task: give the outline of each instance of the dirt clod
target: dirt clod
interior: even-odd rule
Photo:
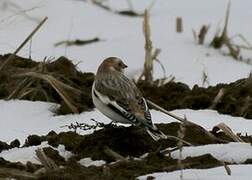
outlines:
[[[29,146],[33,146],[40,145],[43,140],[44,142],[45,138],[44,136],[33,135],[29,135],[31,136],[28,136],[25,142],[25,145],[24,146],[28,147]]]
[[[11,148],[20,147],[20,141],[17,139],[13,140],[10,144]]]

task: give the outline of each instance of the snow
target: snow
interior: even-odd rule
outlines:
[[[83,166],[87,167],[92,166],[101,166],[105,164],[106,164],[106,162],[102,160],[96,160],[94,161],[90,158],[82,158],[84,159],[80,159],[79,163]]]
[[[79,70],[95,72],[98,66],[105,57],[112,56],[117,56],[122,58],[129,67],[127,73],[132,76],[140,73],[143,66],[144,52],[144,39],[142,31],[142,18],[135,18],[117,15],[106,11],[91,4],[86,2],[74,0],[45,0],[41,1],[31,0],[11,0],[13,1],[2,0],[0,3],[0,17],[0,54],[13,52],[16,48],[34,28],[37,22],[28,18],[20,13],[20,10],[14,8],[8,3],[12,2],[19,6],[23,10],[30,10],[25,13],[33,18],[40,20],[47,15],[49,19],[46,23],[32,39],[31,56],[38,61],[42,61],[45,56],[52,57],[66,56],[78,64]],[[166,69],[167,75],[174,75],[177,81],[181,81],[188,84],[191,88],[194,84],[202,85],[203,70],[207,74],[210,85],[214,85],[221,82],[226,83],[234,81],[241,78],[247,77],[251,70],[251,65],[235,61],[231,57],[223,56],[221,52],[211,49],[208,45],[200,46],[195,44],[192,33],[192,29],[198,30],[204,24],[211,24],[211,28],[205,42],[210,43],[211,39],[217,28],[219,23],[223,21],[227,0],[213,0],[209,1],[193,0],[193,2],[185,2],[181,0],[157,0],[151,11],[151,27],[153,46],[162,49],[159,59],[164,65]],[[252,42],[252,36],[247,24],[250,20],[250,8],[252,2],[248,0],[244,0],[243,3],[236,1],[232,1],[229,29],[230,36],[241,33],[246,37],[248,41]],[[77,46],[67,47],[63,46],[55,47],[54,44],[60,41],[70,39],[88,39],[99,36],[103,41],[93,44],[85,46]],[[128,6],[125,0],[109,0],[108,5],[115,9],[127,9]],[[150,1],[144,0],[139,1],[132,1],[135,10],[141,13],[144,9],[150,5]],[[175,32],[175,20],[177,16],[183,17],[184,31],[181,35]],[[163,73],[159,65],[155,63],[154,74],[156,78],[163,77]],[[18,54],[28,58],[30,50],[28,45]],[[245,57],[250,57],[252,53],[249,51],[245,53]]]
[[[97,110],[92,111],[88,112],[84,112],[80,114],[72,114],[61,116],[56,116],[53,112],[59,105],[52,103],[27,101],[23,100],[12,100],[8,101],[0,100],[0,115],[1,119],[0,124],[1,129],[0,134],[0,141],[4,141],[9,143],[15,139],[19,139],[22,145],[27,137],[28,136],[34,134],[46,135],[48,133],[53,130],[57,133],[70,130],[65,126],[75,122],[91,124],[95,123],[90,119],[94,119],[107,124],[112,121],[106,117]],[[227,115],[222,115],[215,111],[211,110],[192,110],[187,109],[183,110],[175,110],[170,112],[183,118],[185,114],[189,121],[190,120],[210,130],[219,123],[223,122],[229,126],[235,133],[239,133],[251,135],[252,133],[252,125],[251,120],[246,119],[239,117],[234,117]],[[175,122],[176,120],[158,111],[153,110],[151,111],[153,122],[156,123],[164,123]],[[94,130],[89,130],[85,131],[81,130],[78,130],[77,133],[82,134],[88,134],[93,133]]]
[[[92,118],[100,120],[104,122],[111,122],[101,114],[96,111],[90,112],[86,112],[79,114],[75,115],[71,114],[63,116],[55,116],[53,112],[59,106],[52,103],[40,102],[36,102],[21,100],[12,100],[8,101],[0,100],[0,115],[1,119],[0,124],[1,129],[0,134],[0,141],[5,141],[9,143],[16,138],[20,140],[21,144],[23,144],[28,135],[37,134],[45,135],[53,130],[57,133],[64,131],[70,131],[66,126],[76,122],[76,121],[80,123],[84,122],[89,124],[93,123],[90,119]],[[91,130],[87,131],[82,131],[79,133],[86,134],[91,133],[94,131]]]
[[[41,62],[45,56],[50,58],[64,56],[72,59],[74,63],[78,65],[79,70],[87,72],[95,72],[102,59],[109,56],[117,56],[123,59],[128,66],[127,75],[132,78],[140,74],[143,66],[144,52],[144,39],[142,31],[142,18],[135,18],[117,15],[99,8],[89,3],[75,0],[0,0],[0,54],[13,52],[18,46],[44,17],[49,16],[48,20],[32,39],[31,48],[27,45],[17,54],[28,58],[31,50],[31,58]],[[179,0],[156,0],[155,4],[151,10],[151,27],[153,46],[162,50],[159,59],[165,67],[167,76],[171,75],[175,76],[175,81],[181,81],[192,87],[196,84],[202,85],[204,71],[208,77],[209,85],[215,85],[219,83],[229,83],[248,76],[251,70],[251,65],[236,61],[228,56],[223,56],[223,51],[211,49],[208,45],[216,30],[223,21],[227,0],[210,0],[206,1],[198,0],[185,1]],[[70,130],[65,126],[75,122],[92,124],[91,118],[109,124],[109,119],[96,110],[75,115],[56,116],[54,112],[58,105],[51,103],[14,100],[8,101],[0,100],[0,140],[8,143],[17,138],[23,144],[28,135],[35,134],[44,135],[53,130],[57,133]],[[183,109],[170,111],[176,115],[184,117],[210,130],[217,124],[223,122],[229,126],[236,133],[252,135],[252,124],[250,120],[239,117],[233,117],[229,115],[222,115],[212,110],[197,110]],[[218,159],[230,162],[241,163],[252,156],[250,144],[241,143],[230,143],[192,147],[185,147],[183,153],[184,157],[201,155],[209,152]],[[251,9],[252,1],[248,0],[232,1],[228,35],[243,34],[248,41],[252,42],[251,26],[250,24],[252,13]],[[205,170],[184,170],[184,179],[200,179],[205,180],[214,179],[247,180],[251,178],[251,165],[230,165],[232,176],[227,176],[223,167],[214,168]],[[50,146],[44,141],[40,146],[35,146],[24,148],[16,148],[1,152],[0,156],[7,160],[25,162],[29,161],[39,163],[35,157],[35,148]],[[63,40],[88,39],[98,36],[103,41],[85,46],[77,46],[67,47],[63,46],[55,47],[54,44]],[[198,31],[203,24],[212,24],[206,39],[206,45],[200,46],[195,44],[192,33],[192,29]],[[152,110],[153,123],[165,123],[174,122],[175,120],[162,113]],[[110,0],[106,2],[114,9],[125,10],[128,6],[126,0]],[[179,170],[169,173],[157,173],[151,174],[159,179],[179,179]],[[141,12],[150,5],[150,0],[132,1],[134,10]],[[183,17],[184,32],[178,35],[175,31],[175,19],[179,16]],[[164,77],[159,64],[154,64],[154,78]],[[79,160],[86,165],[101,165],[103,161],[93,161],[89,158]],[[70,152],[65,151],[64,146],[58,146],[58,151],[66,158],[71,156]],[[252,51],[241,51],[246,58],[252,57]],[[93,130],[77,132],[81,134],[91,134]],[[177,152],[173,152],[172,156],[177,159]],[[26,16],[20,11],[26,11]],[[12,6],[13,2],[16,6]]]
[[[20,162],[24,164],[25,164],[29,161],[36,164],[41,164],[39,160],[37,159],[36,155],[35,150],[39,148],[50,147],[58,151],[61,156],[65,158],[65,161],[73,155],[71,152],[65,150],[65,149],[64,145],[59,145],[58,148],[55,148],[49,145],[48,146],[48,142],[42,142],[41,145],[36,146],[32,146],[20,148],[15,148],[8,150],[3,151],[0,153],[0,157],[1,157],[11,162]]]
[[[227,162],[230,163],[235,163],[240,164],[238,163],[243,163],[248,159],[252,159],[252,148],[251,144],[245,143],[231,143],[227,144],[213,144],[201,146],[193,147],[183,147],[182,154],[182,159],[184,159],[188,157],[193,157],[200,156],[206,154],[210,154],[215,158],[221,161]],[[171,157],[177,159],[179,159],[179,151],[175,151],[171,153]]]
[[[210,130],[216,125],[223,122],[224,123],[232,129],[234,133],[240,133],[243,135],[247,135],[245,134],[251,135],[252,133],[252,123],[251,119],[246,119],[242,117],[234,117],[229,115],[219,114],[217,111],[213,110],[199,110],[183,109],[179,109],[181,110],[176,110],[169,112],[183,118],[185,115],[187,119],[198,124],[207,129]],[[155,123],[159,123],[166,122],[166,123],[170,122],[174,122],[174,119],[168,116],[156,111],[152,111],[153,117],[153,119]]]
[[[220,167],[208,169],[189,169],[183,170],[183,179],[186,180],[247,180],[251,179],[251,172],[252,165],[228,165],[231,170],[231,176],[227,175],[225,170],[224,167]],[[149,174],[144,176],[138,177],[139,180],[146,180],[148,176],[152,176],[155,177],[155,180],[178,180],[180,176],[180,171],[172,171],[174,172],[164,173],[166,172]]]

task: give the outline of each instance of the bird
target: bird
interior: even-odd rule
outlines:
[[[148,107],[146,99],[142,95],[142,94],[133,81],[124,75],[124,70],[128,67],[120,58],[116,57],[107,57],[99,66],[92,87],[92,99],[95,106],[100,112],[112,120],[112,122],[127,124],[131,124],[145,129],[152,138],[156,141],[160,139],[165,139],[168,137],[163,133],[153,124],[151,114]]]

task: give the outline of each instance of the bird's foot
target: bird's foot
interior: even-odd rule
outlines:
[[[111,121],[110,123],[105,125],[104,127],[107,128],[114,128],[119,126],[117,125],[118,123]]]

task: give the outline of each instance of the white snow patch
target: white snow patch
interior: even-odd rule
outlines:
[[[84,159],[80,159],[79,162],[81,165],[86,167],[93,166],[101,166],[105,164],[106,164],[106,162],[102,160],[96,160],[94,161],[90,158],[82,158]]]
[[[208,169],[189,169],[183,170],[183,179],[186,180],[247,180],[251,179],[251,173],[252,165],[229,165],[229,166],[231,170],[231,176],[227,175],[225,170],[224,167],[219,167]],[[155,177],[155,180],[176,180],[180,179],[180,171],[175,171],[167,173],[164,172],[160,173],[156,173],[145,175],[137,178],[140,180],[146,180],[148,176],[152,176]]]
[[[61,116],[55,116],[53,112],[58,106],[57,104],[42,102],[36,102],[20,100],[14,100],[8,101],[0,100],[0,115],[1,119],[0,124],[1,129],[0,134],[0,141],[4,141],[8,143],[17,138],[23,144],[27,136],[34,134],[41,135],[45,135],[53,130],[57,133],[65,131],[69,131],[69,128],[65,126],[77,122],[81,123],[94,124],[94,122],[90,120],[94,119],[100,122],[107,124],[111,122],[111,120],[105,116],[96,109],[93,111],[88,112],[84,112],[80,114],[72,114]],[[184,118],[184,114],[190,120],[196,123],[201,125],[207,129],[211,129],[217,124],[223,122],[227,124],[235,133],[241,133],[243,134],[248,133],[250,136],[252,133],[252,121],[250,120],[239,117],[233,117],[229,115],[222,115],[215,111],[211,110],[194,110],[187,109],[183,110],[175,110],[170,112]],[[151,110],[152,118],[154,123],[167,123],[176,121],[176,120],[158,111]],[[89,134],[94,132],[94,130],[82,131],[84,130],[79,130],[76,132],[83,135],[85,134]]]
[[[222,161],[230,163],[242,163],[246,161],[248,159],[252,159],[252,148],[251,144],[247,143],[230,143],[228,144],[213,144],[201,146],[191,147],[183,147],[182,154],[182,159],[184,159],[188,157],[193,157],[200,156],[206,154],[210,154],[215,158]],[[171,157],[177,159],[179,158],[179,151],[175,151],[171,153]]]
[[[246,134],[251,135],[252,133],[252,120],[250,119],[246,119],[242,117],[234,117],[229,115],[219,114],[217,111],[213,110],[199,110],[183,109],[179,109],[181,110],[177,110],[169,111],[172,113],[178,116],[183,118],[185,115],[188,120],[189,120],[200,125],[205,128],[209,130],[210,130],[216,125],[223,122],[227,125],[232,129],[234,133],[240,133],[244,135]],[[152,111],[153,122],[156,123],[167,123],[176,121],[175,119],[157,111]]]
[[[0,141],[4,141],[8,143],[17,138],[23,144],[27,136],[34,134],[41,135],[45,135],[53,130],[57,133],[64,131],[69,131],[68,127],[62,127],[76,122],[80,123],[84,122],[88,124],[93,124],[95,123],[89,119],[93,118],[106,123],[110,123],[110,120],[100,113],[96,111],[88,112],[84,112],[80,114],[71,114],[63,116],[55,116],[53,112],[58,106],[57,104],[35,101],[37,102],[30,101],[18,100],[14,100],[8,101],[0,100],[0,118],[1,116],[0,125],[1,129],[0,134]],[[93,132],[93,129],[88,131],[80,131],[79,134],[88,134]]]
[[[8,161],[13,162],[21,162],[21,163],[25,164],[29,161],[36,164],[41,164],[39,160],[37,159],[36,155],[35,150],[39,148],[50,147],[52,146],[48,145],[48,142],[42,142],[41,145],[35,146],[26,147],[20,148],[15,148],[8,150],[3,151],[0,153],[0,157],[1,157]],[[65,150],[65,149],[64,145],[59,145],[58,148],[51,147],[54,148],[52,149],[58,150],[59,154],[64,158],[67,160],[73,155],[71,152]]]
[[[41,1],[27,0],[12,0],[20,9],[12,7],[7,0],[2,0],[0,3],[0,33],[0,54],[13,52],[16,48],[34,28],[38,23],[19,12],[21,11],[36,8],[25,13],[31,17],[40,20],[47,15],[49,18],[45,24],[35,35],[32,39],[31,56],[38,61],[42,61],[45,56],[50,57],[58,57],[63,55],[73,60],[75,64],[82,62],[77,66],[83,71],[95,72],[98,66],[105,57],[112,56],[117,56],[122,58],[129,67],[128,71],[138,72],[142,70],[144,57],[144,37],[142,31],[142,18],[135,18],[113,14],[86,2],[81,1],[61,0],[45,0]],[[215,0],[207,1],[197,0],[184,2],[180,0],[157,0],[151,11],[150,19],[153,45],[156,48],[161,48],[162,52],[159,57],[160,60],[166,69],[167,75],[174,75],[177,81],[181,81],[188,84],[191,88],[194,84],[202,85],[203,70],[207,73],[210,85],[214,85],[221,82],[225,83],[234,81],[248,76],[251,70],[251,65],[233,60],[231,57],[222,55],[218,50],[211,49],[208,45],[200,46],[195,44],[191,29],[198,31],[203,24],[212,24],[206,38],[206,43],[209,44],[219,25],[218,24],[223,18],[225,14],[226,1]],[[250,8],[252,4],[251,0],[243,0],[242,2],[238,1],[232,2],[229,30],[230,37],[236,34],[243,34],[250,43],[252,40],[249,23],[251,18]],[[88,39],[99,36],[104,41],[85,46],[72,46],[68,47],[62,46],[55,47],[54,44],[62,40]],[[107,4],[117,10],[129,8],[127,4],[124,0],[111,0]],[[150,1],[142,0],[132,2],[135,10],[139,12],[143,12],[145,8],[149,6]],[[183,16],[184,32],[180,34],[176,33],[175,28],[175,20],[177,16]],[[154,69],[154,75],[156,78],[163,77],[163,73],[159,65],[155,62]],[[28,44],[18,54],[28,58],[30,52]],[[251,51],[247,51],[245,57],[251,57]],[[58,12],[68,12],[58,14]]]

